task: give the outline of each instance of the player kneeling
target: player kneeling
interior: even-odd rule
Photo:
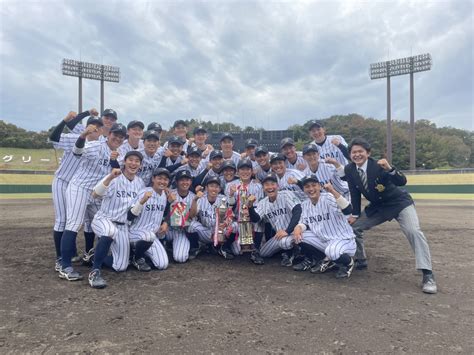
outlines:
[[[141,191],[137,197],[129,213],[129,220],[133,220],[129,228],[129,233],[130,241],[134,254],[132,258],[132,265],[136,267],[138,271],[150,271],[151,267],[146,263],[145,256],[149,258],[155,267],[160,270],[166,269],[169,263],[168,256],[164,247],[156,235],[164,237],[168,229],[168,224],[165,220],[169,212],[169,204],[167,200],[167,191],[170,181],[170,174],[168,170],[164,168],[158,168],[153,171],[151,181],[153,187],[148,187]]]
[[[99,238],[95,252],[92,270],[89,276],[89,283],[92,288],[102,288],[106,287],[106,283],[101,274],[101,270],[103,263],[117,271],[124,271],[128,268],[130,253],[130,245],[128,233],[127,215],[131,205],[138,195],[139,191],[145,187],[142,179],[136,176],[141,164],[143,158],[141,153],[137,151],[128,151],[125,156],[123,172],[119,169],[113,169],[111,173],[98,183],[94,189],[94,196],[103,196],[103,201],[100,209],[96,214],[92,222],[92,229]],[[108,256],[110,248],[112,255]]]
[[[327,184],[323,187],[330,193],[321,193],[321,185],[315,175],[310,175],[303,178],[300,183],[309,199],[302,203],[302,213],[300,221],[293,232],[296,243],[300,244],[301,248],[305,255],[305,259],[293,267],[297,271],[304,271],[310,268],[312,273],[319,273],[324,272],[338,265],[339,269],[336,278],[349,278],[354,267],[353,257],[356,250],[355,236],[345,216],[352,212],[352,207],[348,201],[335,190],[331,184]]]
[[[197,220],[193,221],[188,228],[189,233],[198,233],[200,242],[204,244],[209,244],[214,243],[217,231],[222,231],[225,237],[225,241],[219,246],[218,252],[226,259],[233,259],[235,255],[240,255],[240,246],[238,240],[236,240],[236,235],[238,228],[237,223],[230,217],[223,221],[219,221],[218,227],[216,231],[216,209],[220,208],[222,201],[227,198],[221,194],[221,185],[219,177],[208,177],[205,182],[206,188],[206,194],[198,193],[197,210]]]

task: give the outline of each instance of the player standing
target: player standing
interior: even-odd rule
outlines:
[[[310,135],[313,139],[313,143],[317,145],[320,155],[322,159],[330,158],[334,158],[344,166],[348,163],[349,158],[349,154],[347,148],[347,144],[343,137],[339,135],[326,135],[326,131],[322,122],[320,121],[311,121],[309,127],[309,131]]]
[[[306,196],[302,190],[301,187],[293,183],[295,179],[299,180],[304,177],[303,173],[301,171],[294,169],[287,169],[285,163],[286,157],[282,154],[274,154],[270,159],[271,168],[272,172],[276,174],[278,178],[278,185],[280,190],[287,190],[291,191],[302,201],[306,200]]]
[[[144,134],[144,139],[143,143],[144,145],[144,149],[140,151],[143,156],[143,161],[140,169],[137,175],[142,178],[146,186],[150,186],[152,174],[154,170],[158,167],[161,161],[163,152],[163,148],[159,145],[160,134],[156,131],[146,131]]]
[[[144,126],[143,122],[136,120],[132,120],[134,121],[129,122],[127,126],[127,133],[128,139],[123,142],[122,146],[118,149],[119,155],[123,157],[129,151],[133,150],[142,151],[144,148],[144,144],[142,140],[144,132]]]
[[[287,168],[302,171],[307,168],[307,163],[305,159],[296,150],[295,144],[293,138],[283,138],[280,143],[280,151],[286,157],[285,163]]]
[[[220,147],[223,155],[223,159],[226,160],[232,160],[234,163],[236,167],[240,158],[240,154],[233,150],[234,144],[234,139],[231,133],[225,133],[221,136],[220,141]]]

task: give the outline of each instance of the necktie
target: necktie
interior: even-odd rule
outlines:
[[[366,174],[363,169],[359,168],[358,167],[358,172],[360,176],[362,183],[365,189],[368,191],[368,187],[367,178]]]

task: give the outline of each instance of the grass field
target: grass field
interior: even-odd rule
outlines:
[[[0,169],[37,170],[50,170],[54,171],[57,167],[59,158],[63,155],[61,151],[57,151],[57,157],[54,149],[34,149],[8,148],[0,147]],[[7,162],[6,161],[9,156],[12,156],[11,161]],[[49,161],[41,161],[41,159],[49,159]],[[30,162],[23,162],[28,160],[31,158]]]

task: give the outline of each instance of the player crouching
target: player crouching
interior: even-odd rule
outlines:
[[[221,183],[219,177],[208,177],[205,182],[206,188],[206,194],[204,195],[198,191],[197,210],[197,220],[193,221],[188,228],[189,233],[197,233],[201,243],[210,245],[212,243],[217,247],[215,239],[218,238],[216,234],[220,231],[224,234],[225,240],[219,247],[218,253],[226,259],[233,259],[235,255],[240,255],[240,247],[239,243],[236,239],[236,235],[238,228],[237,223],[230,217],[226,218],[222,221],[218,221],[217,231],[216,228],[216,217],[219,214],[215,212],[221,205],[225,196],[221,194]]]
[[[334,189],[332,185],[328,183],[323,187],[330,193],[321,193],[321,185],[315,175],[310,175],[303,178],[300,183],[309,199],[302,203],[302,213],[300,221],[294,230],[295,243],[299,243],[306,259],[293,267],[297,271],[304,271],[310,268],[312,273],[319,273],[327,271],[337,265],[339,269],[336,278],[349,278],[354,267],[353,257],[356,250],[355,236],[345,216],[352,212],[352,207],[349,202]]]
[[[101,275],[101,270],[103,263],[117,271],[124,271],[128,268],[130,253],[130,245],[128,233],[127,215],[130,207],[140,191],[145,187],[142,179],[136,176],[141,164],[143,158],[141,153],[137,151],[128,151],[125,156],[123,172],[119,169],[113,169],[111,173],[98,183],[94,189],[94,196],[103,196],[103,201],[100,209],[96,214],[92,222],[92,229],[99,238],[95,252],[92,270],[89,276],[89,283],[92,288],[102,288],[106,287],[106,282]],[[109,248],[112,254],[108,257]]]
[[[167,191],[170,181],[170,174],[168,170],[164,168],[158,168],[153,171],[151,181],[153,187],[148,187],[141,191],[137,197],[129,213],[129,220],[133,220],[129,228],[129,232],[130,242],[134,251],[132,259],[132,265],[136,267],[138,271],[150,271],[151,269],[144,257],[147,256],[158,270],[163,270],[168,267],[169,261],[166,251],[163,245],[157,237],[164,237],[168,229],[168,224],[165,220],[169,212],[169,204],[167,200]]]

